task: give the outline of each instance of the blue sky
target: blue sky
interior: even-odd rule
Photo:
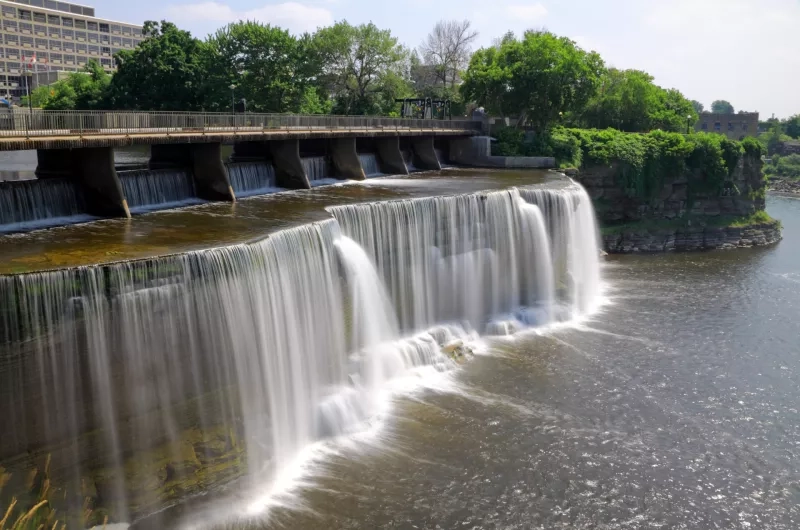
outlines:
[[[764,119],[774,114],[782,118],[800,112],[800,48],[797,37],[800,26],[800,0],[393,0],[101,0],[78,0],[97,8],[97,16],[129,22],[141,22],[146,19],[168,19],[199,36],[204,36],[227,22],[247,18],[275,24],[299,33],[343,19],[353,23],[373,22],[380,27],[388,28],[408,47],[417,47],[436,21],[442,19],[469,19],[480,33],[479,46],[487,45],[510,29],[518,34],[528,28],[543,28],[572,38],[585,48],[597,50],[610,65],[622,68],[636,68],[650,72],[661,86],[679,88],[688,98],[700,100],[707,108],[714,99],[727,99],[739,110],[759,111]]]

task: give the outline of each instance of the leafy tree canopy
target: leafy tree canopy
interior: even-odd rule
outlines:
[[[594,93],[604,69],[604,63],[597,53],[584,51],[568,38],[560,37],[545,31],[527,31],[521,39],[505,38],[495,47],[482,49],[475,53],[465,74],[461,91],[465,97],[485,106],[491,112],[516,115],[520,124],[529,123],[535,130],[545,131],[564,113],[582,110]]]
[[[717,100],[712,103],[711,110],[712,113],[721,114],[734,114],[734,108],[732,104],[725,100]]]

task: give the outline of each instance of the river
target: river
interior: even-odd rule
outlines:
[[[797,339],[800,287],[800,200],[770,195],[768,212],[783,221],[785,241],[771,248],[719,252],[609,257],[603,269],[607,302],[597,314],[577,324],[486,343],[485,351],[441,385],[397,397],[373,434],[320,448],[305,461],[303,479],[275,498],[266,518],[252,524],[224,524],[220,528],[354,529],[358,528],[581,529],[643,528],[698,529],[795,529],[800,527],[800,343]],[[189,522],[209,517],[221,507],[205,499],[193,517],[182,513]]]

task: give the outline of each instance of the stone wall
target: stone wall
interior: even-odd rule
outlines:
[[[619,163],[608,165],[587,167],[571,173],[572,177],[583,185],[594,202],[600,224],[603,228],[605,249],[611,253],[679,251],[738,248],[771,244],[781,240],[780,223],[761,223],[740,227],[725,226],[726,220],[747,217],[764,210],[766,185],[762,175],[763,163],[760,158],[743,156],[721,190],[704,191],[705,176],[695,172],[686,174],[665,176],[659,189],[649,197],[641,197],[633,190],[625,189],[621,176],[622,170]]]
[[[582,169],[573,177],[584,186],[594,202],[601,225],[605,226],[650,220],[673,220],[689,214],[697,216],[747,216],[765,208],[764,192],[766,184],[762,177],[763,161],[754,157],[742,157],[732,175],[727,181],[721,193],[716,191],[708,193],[694,192],[690,194],[690,189],[702,188],[705,176],[697,173],[669,176],[663,179],[661,189],[651,197],[645,198],[636,195],[635,191],[625,189],[619,177],[622,169],[617,162],[607,166],[591,166]]]
[[[673,229],[632,229],[619,233],[602,235],[606,252],[613,253],[661,252],[672,251],[687,251],[743,248],[773,244],[782,239],[779,223],[762,223],[743,227],[734,227],[714,228],[704,227]]]

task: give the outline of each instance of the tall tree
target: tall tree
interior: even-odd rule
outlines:
[[[145,38],[136,49],[119,51],[116,55],[118,68],[110,83],[107,102],[110,108],[144,110],[185,111],[198,111],[203,109],[207,94],[207,66],[210,62],[208,45],[192,36],[189,32],[180,30],[172,23],[165,21],[160,22],[148,21],[144,23],[143,33]]]
[[[462,92],[466,98],[488,107],[490,111],[498,111],[517,114],[519,124],[530,123],[536,131],[545,131],[559,118],[559,114],[582,110],[593,94],[604,70],[604,63],[597,53],[584,51],[571,40],[545,31],[527,31],[521,40],[504,40],[498,48],[494,47],[481,50],[475,53],[465,74]]]
[[[712,103],[711,108],[712,113],[719,114],[732,114],[735,112],[732,104],[725,100],[717,100]]]
[[[470,20],[457,21],[453,20],[449,21],[442,20],[438,22],[419,48],[426,65],[431,66],[437,80],[444,87],[455,88],[460,79],[459,73],[468,66],[472,50],[471,46],[478,36],[478,32],[471,29],[471,24]]]
[[[406,97],[411,94],[407,80],[407,52],[389,30],[381,30],[371,23],[354,26],[342,20],[332,26],[320,29],[312,38],[316,64],[320,65],[319,81],[325,91],[333,96],[335,112],[347,114],[372,114],[389,113],[394,107],[394,97]]]
[[[691,103],[694,109],[697,114],[701,114],[704,110],[704,105],[698,101],[696,100],[691,100]]]
[[[209,78],[207,95],[209,100],[208,109],[227,111],[231,105],[231,85],[235,86],[233,93],[237,101],[245,99],[248,111],[261,112],[298,112],[302,102],[311,95],[306,93],[311,87],[313,72],[310,67],[308,38],[296,38],[286,30],[252,21],[233,23],[217,31],[208,41],[210,62],[207,66]]]
[[[800,115],[794,115],[786,120],[783,125],[783,127],[785,134],[795,139],[800,139]]]
[[[96,60],[93,59],[78,72],[68,74],[66,78],[58,81],[50,85],[38,87],[31,95],[32,103],[36,106],[48,110],[88,110],[99,109],[104,106],[104,98],[110,82],[111,77]]]

